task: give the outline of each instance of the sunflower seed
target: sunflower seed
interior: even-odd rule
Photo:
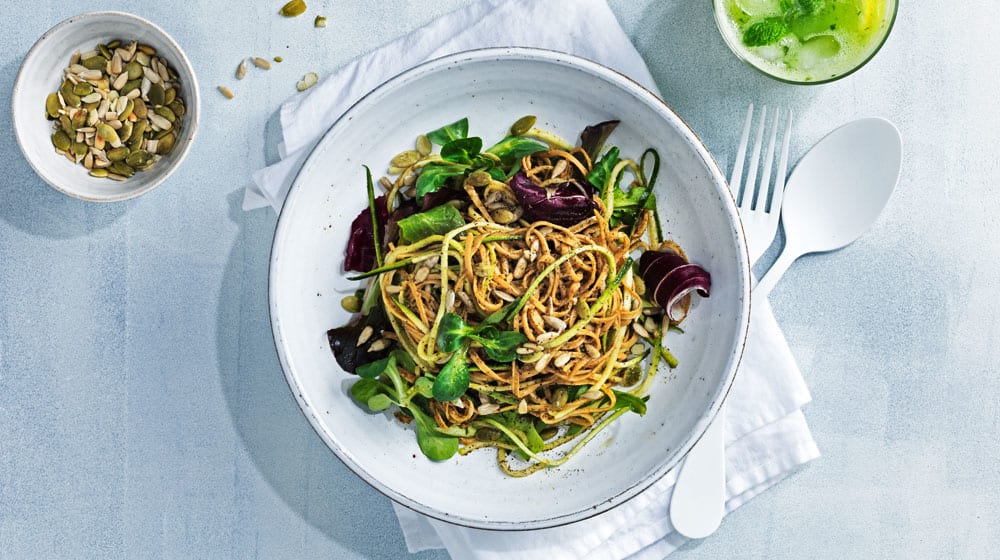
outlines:
[[[517,407],[518,413],[523,415],[528,413],[528,404],[525,399],[521,399]],[[537,370],[537,365],[536,368]]]
[[[562,353],[553,361],[553,365],[558,368],[562,368],[567,365],[571,358],[571,355],[568,353]]]
[[[633,329],[641,338],[650,338],[650,334],[647,330],[642,324],[636,322],[631,325]]]
[[[533,367],[534,371],[539,372],[543,371],[547,367],[549,362],[551,358],[551,354],[545,353],[539,358],[539,360],[535,362]]]
[[[546,324],[557,331],[559,334],[566,330],[567,324],[562,320],[554,316],[550,315],[545,315],[543,318]]]
[[[310,88],[318,82],[318,75],[314,72],[310,72],[305,74],[302,80],[298,81],[296,85],[296,89],[301,92],[306,90]]]
[[[489,415],[498,412],[500,408],[500,406],[494,403],[480,405],[477,409],[477,413],[480,415]]]
[[[385,350],[390,345],[391,341],[385,338],[380,338],[382,339],[377,340],[370,345],[367,352],[379,352]]]
[[[554,166],[551,173],[551,177],[557,177],[561,176],[564,171],[566,170],[568,165],[566,160],[559,160]]]
[[[259,57],[252,57],[251,60],[253,64],[259,68],[266,70],[271,70],[271,63],[267,60],[263,58]]]
[[[236,71],[236,77],[239,81],[246,77],[247,69],[246,61],[244,58],[239,64]]]
[[[507,302],[513,302],[516,298],[512,295],[500,290],[494,289],[492,294],[497,298]]]
[[[364,327],[359,335],[356,346],[360,347],[368,341],[374,333],[374,329],[370,326]]]
[[[96,69],[89,69],[85,71],[78,74],[79,78],[88,81],[93,81],[100,80],[103,76],[103,71]]]
[[[541,334],[536,337],[536,342],[543,345],[552,340],[553,340],[559,336],[559,333],[553,332],[546,332]]]
[[[420,283],[427,279],[430,272],[429,268],[423,267],[419,267],[414,275],[414,282]]]
[[[596,359],[601,357],[601,353],[599,349],[595,346],[591,344],[585,344],[584,349],[588,356],[592,358]]]
[[[600,399],[604,394],[600,391],[591,390],[584,393],[581,397],[582,399],[591,401]]]
[[[172,127],[172,123],[166,118],[158,114],[154,113],[150,113],[147,117],[149,121],[155,128],[159,128],[161,130],[170,130]]]
[[[522,256],[517,262],[514,269],[512,275],[514,279],[521,279],[524,275],[526,271],[527,267],[527,260]]]

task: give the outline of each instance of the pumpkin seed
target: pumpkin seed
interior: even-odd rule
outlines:
[[[110,51],[107,46],[99,44],[97,48],[101,54],[101,56],[105,58],[106,59],[110,59],[112,55],[111,55]]]
[[[84,97],[90,95],[94,90],[94,86],[87,82],[81,82],[73,86],[73,93],[79,96]]]
[[[64,87],[60,91],[61,94],[67,106],[74,107],[80,107],[81,103],[81,97],[72,92],[72,87],[68,81],[64,83]]]
[[[146,97],[154,106],[164,104],[165,98],[165,91],[162,85],[158,83],[151,83],[148,93]]]
[[[114,148],[107,151],[107,158],[113,162],[124,161],[130,154],[129,148],[122,146],[123,147]]]
[[[137,120],[133,127],[132,135],[131,135],[129,143],[129,148],[134,151],[140,148],[144,139],[143,134],[145,130],[147,121],[143,120]]]
[[[131,137],[133,130],[134,126],[131,121],[125,120],[122,127],[118,132],[119,136],[123,144],[127,144]]]
[[[81,142],[72,142],[71,146],[71,150],[75,155],[79,157],[83,157],[88,151],[88,147],[85,143]]]
[[[421,134],[417,137],[416,144],[416,148],[421,156],[426,156],[430,154],[432,149],[432,145],[430,141],[426,135]]]
[[[107,60],[101,56],[95,56],[90,58],[84,59],[81,64],[86,68],[92,70],[103,70],[106,66]],[[82,75],[83,73],[79,73]]]
[[[112,50],[117,48],[122,44],[121,40],[116,39],[110,42],[106,45],[108,49],[112,49]]]
[[[171,123],[175,122],[177,117],[169,107],[165,106],[159,106],[155,108],[155,113],[160,116],[166,119]]]
[[[186,109],[182,101],[178,98],[168,105],[173,112],[178,118],[183,117],[186,112]]]
[[[532,115],[528,115],[519,119],[511,126],[510,131],[511,136],[521,136],[527,133],[536,123],[536,117]]]
[[[283,62],[283,58],[280,56],[276,56],[272,59],[277,63],[281,63]]]
[[[296,17],[306,12],[307,6],[304,0],[291,0],[284,5],[279,12],[282,16],[289,17]]]
[[[97,168],[89,170],[89,173],[91,176],[99,178],[107,178],[109,174],[108,170],[105,168]]]
[[[163,105],[168,105],[172,103],[176,99],[177,91],[175,88],[166,88],[165,91],[165,97]]]
[[[109,125],[104,123],[97,123],[96,127],[98,136],[113,146],[111,147],[117,147],[121,146],[121,141],[115,129]]]
[[[165,155],[169,154],[174,146],[175,140],[175,135],[171,133],[165,136],[160,139],[157,145],[156,153],[160,155]]]
[[[135,98],[133,101],[133,112],[137,118],[141,121],[147,118],[148,113],[148,109],[144,101],[140,98]]]
[[[152,160],[153,155],[143,150],[137,150],[128,154],[124,161],[128,165],[135,168],[140,168],[145,166]]]
[[[70,150],[71,144],[69,136],[65,131],[61,129],[52,134],[52,142],[55,148],[64,152]]]
[[[76,111],[71,118],[71,122],[74,130],[82,127],[86,125],[87,115],[86,111],[81,109]]]
[[[46,114],[49,119],[53,120],[58,118],[61,107],[58,94],[54,93],[50,93],[46,99]]]
[[[129,93],[133,91],[139,91],[141,86],[141,77],[136,79],[131,79],[125,83],[123,87],[118,91]]]
[[[125,120],[129,118],[134,110],[135,104],[135,100],[125,97],[126,101],[123,109],[118,114],[120,120]]]
[[[137,61],[132,61],[127,64],[125,68],[127,72],[128,78],[130,80],[134,80],[142,77],[143,73],[142,67]]]
[[[154,56],[157,52],[155,48],[145,44],[141,44],[136,47],[140,52],[149,56]]]
[[[341,301],[342,308],[351,313],[356,313],[361,311],[362,305],[361,299],[355,295],[350,295],[344,297]]]
[[[327,19],[325,16],[317,15],[314,21],[314,28],[325,28],[327,24]]]
[[[133,168],[124,162],[120,161],[116,162],[113,162],[109,169],[110,172],[126,177],[130,177],[134,175],[134,168]]]
[[[420,153],[414,150],[409,150],[400,153],[393,157],[390,163],[393,166],[401,168],[408,168],[420,160]]]

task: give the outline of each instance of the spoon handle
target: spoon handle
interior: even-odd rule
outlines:
[[[752,290],[753,296],[766,298],[772,289],[794,261],[802,254],[785,243],[786,245],[777,259],[771,267],[762,277]]]

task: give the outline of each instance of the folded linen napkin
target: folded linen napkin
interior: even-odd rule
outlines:
[[[648,70],[604,0],[479,0],[352,62],[329,76],[309,92],[295,96],[279,109],[284,142],[281,161],[256,173],[244,199],[244,210],[268,206],[279,210],[297,171],[309,152],[335,120],[364,94],[397,73],[429,59],[469,49],[496,46],[526,46],[558,50],[594,60],[627,75],[655,93],[657,89]],[[727,513],[780,481],[794,469],[820,455],[800,409],[811,400],[807,388],[767,302],[754,302],[749,335],[741,367],[728,398],[726,423]],[[518,558],[575,559],[662,558],[686,541],[671,526],[667,510],[676,475],[673,471],[631,501],[594,518],[559,528],[511,533],[476,530],[436,521],[398,505],[394,506],[411,553],[432,548],[446,548],[455,559],[507,559],[515,551]],[[574,32],[552,33],[546,22],[560,21],[560,29]]]

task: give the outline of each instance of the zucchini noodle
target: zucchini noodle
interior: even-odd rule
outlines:
[[[645,288],[632,266],[634,253],[661,244],[660,225],[654,206],[647,206],[660,162],[655,150],[648,150],[638,161],[614,157],[592,197],[592,213],[569,225],[543,220],[530,221],[509,178],[519,171],[551,197],[555,189],[594,180],[598,157],[547,132],[532,127],[525,135],[545,142],[548,148],[507,161],[494,149],[482,152],[483,160],[504,176],[472,169],[449,183],[457,197],[440,203],[456,208],[464,225],[404,242],[399,237],[387,239],[375,268],[357,278],[372,278],[365,299],[381,305],[392,331],[384,335],[408,355],[410,364],[393,362],[398,375],[382,388],[402,410],[396,416],[405,421],[430,419],[436,434],[462,434],[460,454],[495,447],[499,466],[509,475],[521,476],[565,462],[609,423],[640,404],[661,358],[661,342],[669,322],[643,298]],[[444,162],[439,154],[428,154],[400,170],[396,181],[381,181],[388,192],[389,210],[414,199],[414,178],[450,164],[449,173],[460,164]],[[452,316],[469,333],[509,334],[518,338],[510,359],[497,359],[482,337],[467,335],[458,350],[442,347],[441,337],[450,334],[445,319]],[[430,399],[426,386],[439,378],[463,351],[468,373],[465,390],[452,400]],[[639,205],[634,197],[618,204],[632,209],[634,219],[626,225],[615,215],[620,180],[630,175],[632,188],[645,189]],[[654,164],[647,183],[646,159],[651,153]],[[558,453],[548,453],[571,442],[573,446]]]

